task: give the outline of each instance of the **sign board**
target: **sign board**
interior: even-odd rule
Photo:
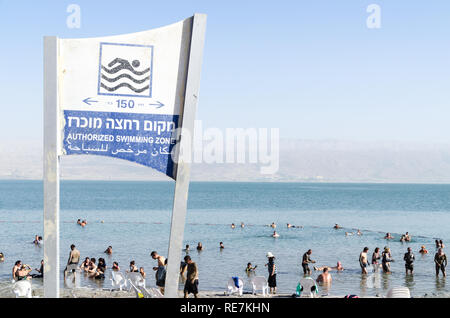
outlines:
[[[174,179],[183,174],[182,183],[176,184],[169,253],[170,258],[179,263],[180,255],[176,256],[175,247],[180,254],[181,243],[184,226],[186,204],[178,201],[187,201],[187,192],[189,181],[188,163],[177,163],[179,149],[192,140],[183,140],[183,128],[192,132],[198,95],[206,16],[201,14],[196,15],[177,23],[160,28],[131,34],[97,38],[77,39],[60,39],[46,36],[44,43],[44,245],[46,237],[50,247],[44,250],[47,271],[44,277],[50,277],[44,287],[47,297],[58,297],[58,274],[51,271],[60,268],[56,260],[52,263],[52,257],[58,258],[59,164],[59,155],[95,155],[112,157],[130,161],[152,168]],[[169,295],[175,298],[174,288],[166,285]],[[174,275],[174,266],[169,266],[168,275]]]

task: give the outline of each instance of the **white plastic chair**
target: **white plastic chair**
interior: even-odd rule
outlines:
[[[149,298],[145,296],[131,281],[132,280],[128,280],[128,282],[130,285],[130,290],[133,290],[135,292],[136,296],[136,298]]]
[[[139,272],[131,272],[127,273],[127,279],[131,281],[136,287],[140,287],[141,286],[145,287],[145,280]]]
[[[121,289],[127,286],[127,281],[125,277],[122,272],[111,271],[111,275],[110,279],[111,281],[112,289],[117,289],[117,288],[121,291],[123,290]]]
[[[386,298],[411,298],[410,291],[408,287],[394,287],[388,290]]]
[[[227,295],[230,295],[234,293],[238,293],[241,297],[243,293],[243,287],[244,283],[243,283],[242,279],[239,278],[239,288],[237,287],[236,286],[234,281],[231,277],[228,281],[227,286]]]
[[[251,280],[253,291],[251,292],[255,295],[256,295],[258,290],[262,290],[262,295],[265,296],[268,294],[269,290],[268,282],[264,276],[256,276]]]
[[[300,279],[300,284],[302,287],[303,288],[300,295],[301,298],[315,298],[316,295],[318,291],[316,282],[311,277],[308,277]]]
[[[141,291],[145,298],[164,298],[164,297],[160,291],[159,289],[155,288],[146,289],[144,286],[137,286],[137,289]]]
[[[22,280],[14,283],[13,287],[13,291],[16,297],[16,298],[23,297],[28,298],[32,298],[32,292],[31,283],[27,280]]]
[[[151,297],[156,298],[164,298],[164,296],[159,289],[155,288],[152,288],[151,287],[150,292],[153,296]]]

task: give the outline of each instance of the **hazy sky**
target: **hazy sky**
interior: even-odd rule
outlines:
[[[316,139],[329,139],[436,141],[450,142],[450,1],[382,0],[246,1],[154,1],[70,0],[25,1],[0,0],[1,71],[0,88],[1,97],[0,140],[40,139],[42,135],[42,37],[47,34],[73,38],[112,35],[135,32],[162,26],[184,19],[196,12],[208,14],[208,22],[198,117],[204,121],[204,127],[279,127],[281,137]],[[72,3],[81,5],[81,29],[69,29],[66,24],[67,6]],[[374,3],[381,6],[381,29],[369,29],[366,25],[368,5]]]

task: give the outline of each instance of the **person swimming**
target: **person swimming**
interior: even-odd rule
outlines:
[[[139,271],[136,265],[135,266],[135,262],[133,259],[131,262],[130,260],[129,271],[130,272],[137,272]]]
[[[395,238],[391,235],[392,234],[388,232],[388,234],[387,232],[384,238],[385,239],[393,239]]]
[[[232,230],[233,229],[235,229],[235,224],[233,222],[231,225]]]
[[[115,271],[120,271],[120,269],[119,265],[117,261],[114,261],[112,266],[112,270]]]
[[[251,273],[255,271],[257,267],[257,265],[254,266],[254,268],[250,262],[247,265],[246,269],[245,270],[247,274]]]
[[[320,271],[325,269],[326,267],[328,271],[334,270],[339,271],[343,271],[344,269],[341,262],[339,261],[338,261],[336,266],[315,266],[313,267],[315,271]]]
[[[197,251],[202,251],[203,249],[202,243],[200,242],[198,242],[197,249],[196,247]]]
[[[280,237],[280,236],[275,230],[272,235],[272,237],[276,238]]]
[[[112,246],[108,246],[108,248],[103,252],[109,255],[112,255]]]
[[[242,221],[240,226],[242,227],[240,228],[243,228],[245,227],[245,225]]]
[[[275,229],[276,227],[276,226],[275,222],[271,222],[273,223],[269,226]]]
[[[220,242],[219,245],[219,247],[221,250],[225,248],[223,242]]]
[[[363,233],[358,229],[356,234],[359,236],[363,235]]]
[[[333,228],[336,229],[340,229],[343,227],[339,226],[341,225],[335,224]]]
[[[428,250],[424,247],[426,246],[422,245],[420,251],[419,249],[419,253],[423,254],[427,254],[428,252]]]
[[[4,262],[5,258],[3,253],[1,251],[0,253],[0,262]]]

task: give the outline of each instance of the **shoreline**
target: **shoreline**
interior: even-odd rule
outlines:
[[[101,289],[83,287],[74,289],[62,288],[60,291],[60,298],[137,298],[135,292],[125,290],[121,291],[117,290]],[[244,292],[242,296],[236,294],[230,295],[226,295],[225,291],[199,291],[199,298],[217,298],[230,299],[228,298],[237,299],[258,299],[262,298],[266,299],[293,298],[292,294],[282,293],[278,293],[274,295],[269,294],[264,298],[259,292],[256,296],[249,292]],[[10,292],[6,287],[0,292],[0,298],[15,298],[11,288]],[[32,289],[33,298],[43,298],[43,287]],[[423,294],[425,295],[413,297],[416,298],[448,298],[443,295],[433,294]],[[321,298],[325,299],[334,298],[332,299],[339,298],[344,299],[344,295],[319,295],[314,298]],[[379,296],[359,296],[359,298],[375,298],[379,299],[386,298],[384,294]],[[178,294],[179,298],[183,298],[183,291],[179,290]],[[194,299],[193,295],[191,294],[188,299]]]

